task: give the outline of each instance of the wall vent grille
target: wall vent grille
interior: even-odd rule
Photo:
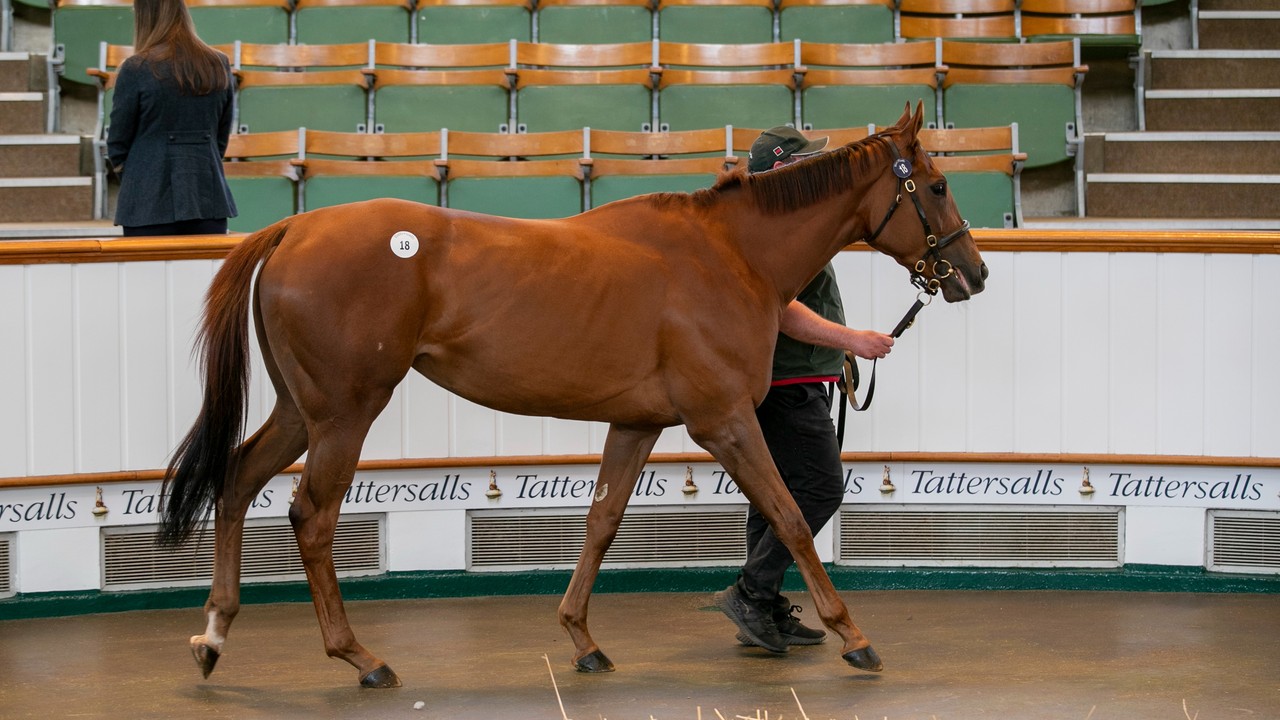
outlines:
[[[13,543],[12,536],[6,535],[0,535],[0,597],[11,595],[14,591],[14,586],[12,578],[13,567],[12,554]]]
[[[1120,508],[1055,508],[1049,509],[896,506],[873,509],[843,509],[838,515],[837,537],[838,563],[854,565],[918,566],[1061,567],[1119,567],[1122,563],[1123,522]]]
[[[703,510],[633,508],[624,517],[616,537],[604,559],[603,567],[707,566],[740,564],[745,558],[745,508]],[[500,570],[545,568],[573,568],[585,539],[585,511],[478,511],[469,514],[469,567],[476,570]]]
[[[1208,527],[1209,537],[1208,569],[1212,571],[1250,573],[1280,574],[1280,513],[1259,511],[1210,511]]]
[[[155,543],[156,526],[113,528],[104,531],[103,544],[104,590],[118,590],[207,584],[213,575],[214,535],[211,523],[204,532],[196,535],[181,547],[171,550],[157,547]],[[273,518],[268,520],[248,521],[244,530],[241,579],[245,581],[278,581],[304,579],[305,575],[292,529],[286,518]],[[335,535],[333,549],[334,561],[339,577],[381,573],[385,566],[383,516],[353,516],[340,518]]]

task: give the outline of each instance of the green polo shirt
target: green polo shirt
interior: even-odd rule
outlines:
[[[795,381],[805,379],[828,381],[839,377],[843,368],[844,352],[840,350],[803,343],[779,332],[773,361],[772,378],[774,384],[789,384],[781,381]],[[842,303],[833,267],[829,262],[811,282],[798,294],[797,299],[824,319],[843,325],[845,322]]]

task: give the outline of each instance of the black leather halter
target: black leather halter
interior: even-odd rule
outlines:
[[[898,190],[894,201],[875,230],[866,240],[870,244],[878,237],[903,201],[903,193],[910,197],[923,227],[927,249],[911,270],[911,283],[921,290],[913,304],[891,333],[892,338],[898,338],[912,325],[918,312],[928,305],[941,286],[941,280],[950,276],[955,270],[951,263],[939,255],[941,250],[969,230],[969,223],[964,219],[956,229],[938,239],[933,231],[916,192],[916,186],[911,176],[913,169],[909,161],[902,158],[895,143],[889,142],[894,158],[891,168],[898,180]],[[876,361],[874,360],[865,398],[860,406],[853,393],[858,389],[860,380],[855,355],[846,351],[843,379],[839,384],[842,396],[847,396],[854,411],[864,411],[869,408],[874,395]],[[841,402],[838,424],[838,436],[842,445],[845,414],[844,402]],[[929,270],[932,277],[926,279],[923,272]],[[927,300],[921,297],[927,294]]]

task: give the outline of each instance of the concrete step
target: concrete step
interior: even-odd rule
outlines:
[[[81,162],[83,141],[79,136],[56,134],[33,134],[29,135],[0,135],[0,177],[46,177],[71,176],[85,174]]]
[[[1106,218],[1084,217],[1053,217],[1049,218],[1024,218],[1022,228],[1032,230],[1057,230],[1068,231],[1091,230],[1109,230],[1113,231],[1132,230],[1165,231],[1190,230],[1275,231],[1280,230],[1280,219],[1216,218],[1184,218],[1180,219],[1166,218],[1144,218],[1122,217]],[[0,239],[4,239],[4,226],[0,224]]]
[[[33,85],[35,66],[43,67],[43,63],[36,63],[33,56],[24,52],[0,52],[0,92],[26,92],[40,89],[40,85]]]
[[[37,134],[46,130],[45,97],[41,92],[0,92],[0,126],[5,133],[20,134]]]
[[[1085,168],[1088,173],[1188,173],[1239,174],[1280,174],[1280,132],[1139,132],[1087,135],[1085,139]]]
[[[1273,131],[1277,129],[1280,115],[1280,89],[1206,89],[1202,90],[1148,90],[1144,96],[1144,111],[1147,131]]]
[[[1198,4],[1200,11],[1237,11],[1280,10],[1280,0],[1199,0]]]
[[[1199,47],[1203,49],[1280,49],[1280,10],[1207,10],[1201,9],[1196,18]]]
[[[1274,196],[1280,189],[1280,174],[1167,174],[1145,173],[1086,173],[1086,216],[1093,218],[1262,219],[1280,219],[1280,203],[1274,202]]]
[[[93,216],[93,194],[92,177],[24,177],[20,178],[0,178],[0,223],[75,221],[90,220]]]
[[[1151,70],[1146,89],[1247,89],[1280,88],[1280,50],[1167,50],[1148,52],[1146,60]]]

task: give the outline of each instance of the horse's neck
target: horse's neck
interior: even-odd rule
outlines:
[[[739,245],[747,262],[776,292],[781,302],[787,303],[845,246],[864,237],[868,231],[865,221],[857,210],[864,190],[860,186],[791,213],[765,214],[754,208],[740,212],[736,224]]]

